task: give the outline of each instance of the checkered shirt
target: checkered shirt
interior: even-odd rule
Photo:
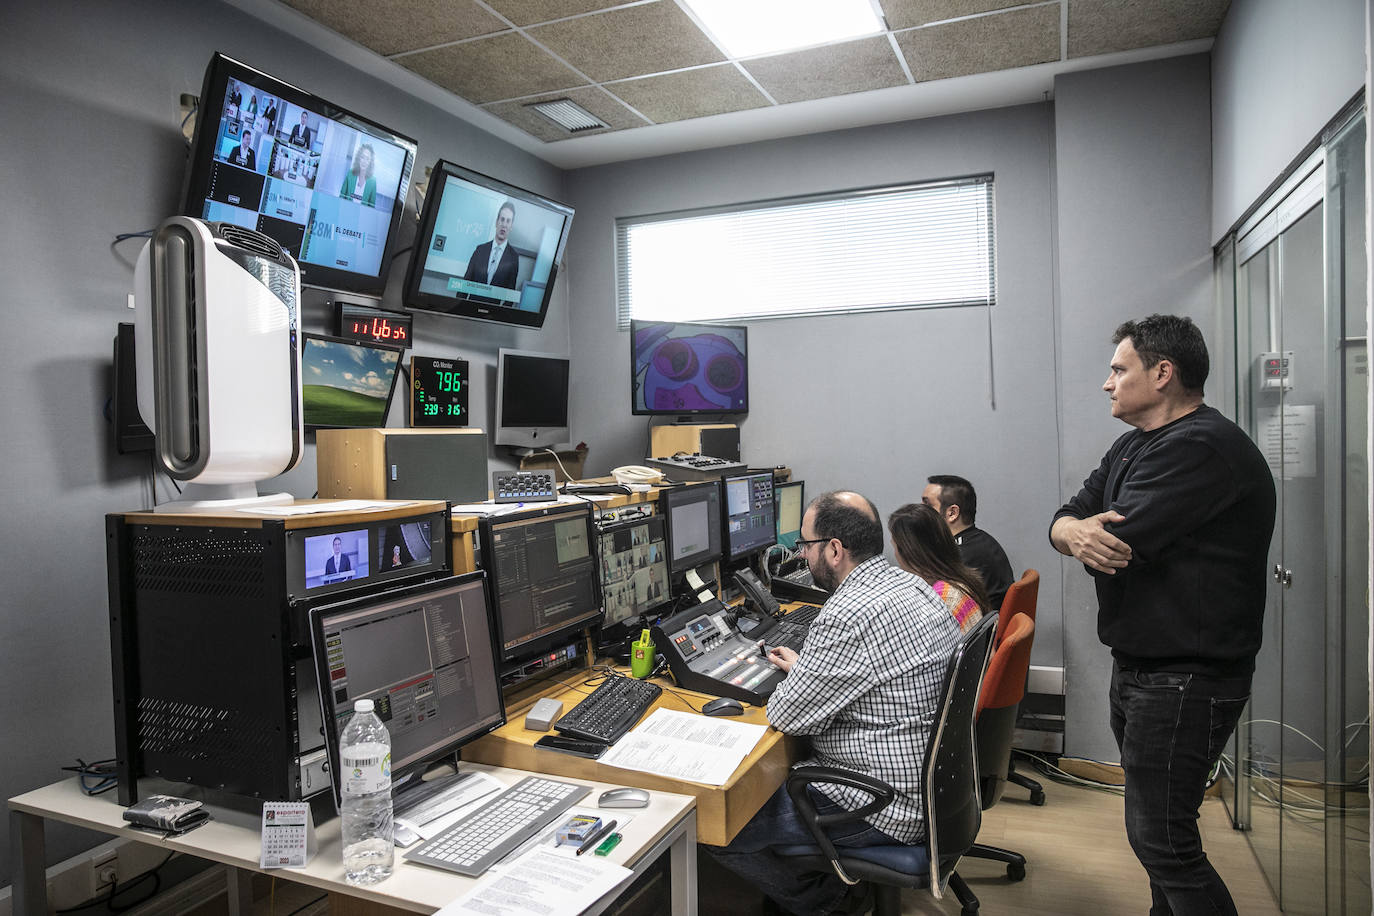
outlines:
[[[962,637],[957,621],[925,581],[894,566],[881,556],[873,557],[853,569],[823,607],[809,629],[799,658],[772,695],[766,710],[770,723],[784,733],[811,737],[813,756],[799,764],[838,767],[870,775],[890,784],[898,793],[890,805],[867,818],[868,823],[901,842],[916,843],[926,836],[922,804],[922,769],[926,747],[938,710],[940,688],[948,660]],[[824,794],[850,811],[870,801],[867,792],[828,784],[820,787]]]

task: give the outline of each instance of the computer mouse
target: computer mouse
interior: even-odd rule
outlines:
[[[598,806],[602,808],[633,808],[644,807],[648,805],[650,797],[646,790],[630,787],[624,787],[607,790],[598,797]]]
[[[742,714],[744,710],[743,706],[737,699],[723,697],[707,702],[702,709],[702,713],[709,716],[737,716]]]

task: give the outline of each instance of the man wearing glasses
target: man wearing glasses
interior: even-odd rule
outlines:
[[[946,663],[961,638],[959,625],[925,581],[894,566],[883,557],[883,526],[875,506],[860,494],[844,491],[820,495],[805,511],[797,547],[808,564],[815,583],[832,594],[808,630],[802,653],[781,647],[770,650],[769,660],[789,674],[775,689],[766,708],[770,724],[786,734],[810,737],[812,754],[803,764],[839,767],[880,778],[897,790],[893,802],[867,819],[832,826],[828,831],[837,846],[854,847],[918,842],[925,837],[919,777]],[[724,865],[759,886],[780,908],[796,914],[860,914],[872,905],[872,889],[865,881],[848,889],[832,872],[799,872],[789,860],[772,852],[774,847],[813,842],[784,787],[779,789],[727,847],[706,847]],[[829,785],[824,792],[811,789],[819,813],[854,810],[871,800],[866,792]]]

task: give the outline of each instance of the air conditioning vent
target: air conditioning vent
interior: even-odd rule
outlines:
[[[242,249],[254,252],[275,261],[281,261],[282,247],[268,236],[253,230],[227,223],[220,223],[215,226],[217,237]]]

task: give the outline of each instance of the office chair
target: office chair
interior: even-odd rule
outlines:
[[[1034,634],[1034,622],[1027,614],[1008,612],[1005,603],[1001,615],[1012,622],[1007,626],[997,626],[1003,634],[1002,642],[995,649],[982,685],[975,728],[982,809],[987,810],[1001,798],[1008,778],[1012,743],[1018,706],[1023,697]],[[971,857],[990,859],[1007,863],[1007,875],[1013,882],[1025,878],[1026,857],[1016,852],[975,842],[966,854]]]
[[[796,859],[799,866],[818,871],[832,870],[849,886],[866,879],[875,885],[875,916],[900,916],[900,888],[928,888],[936,899],[942,899],[947,886],[961,903],[963,916],[977,914],[979,902],[955,869],[960,858],[975,841],[982,819],[973,728],[978,695],[990,656],[997,615],[987,615],[966,634],[949,659],[942,684],[941,699],[923,761],[923,802],[927,837],[922,843],[837,849],[823,830],[825,826],[866,817],[890,803],[896,792],[884,782],[849,770],[812,766],[793,769],[785,786],[816,844],[779,847],[774,852]],[[854,811],[818,816],[806,787],[811,783],[854,786],[874,795],[874,801]]]
[[[1001,609],[1002,617],[994,644],[999,646],[1004,636],[1004,630],[1016,613],[1026,614],[1034,623],[1036,612],[1040,574],[1034,569],[1026,569],[1021,578],[1010,586],[1003,600]],[[1046,798],[1042,785],[1037,781],[1016,771],[1014,760],[1009,760],[1006,780],[1029,790],[1031,805],[1042,806],[1046,803]]]

